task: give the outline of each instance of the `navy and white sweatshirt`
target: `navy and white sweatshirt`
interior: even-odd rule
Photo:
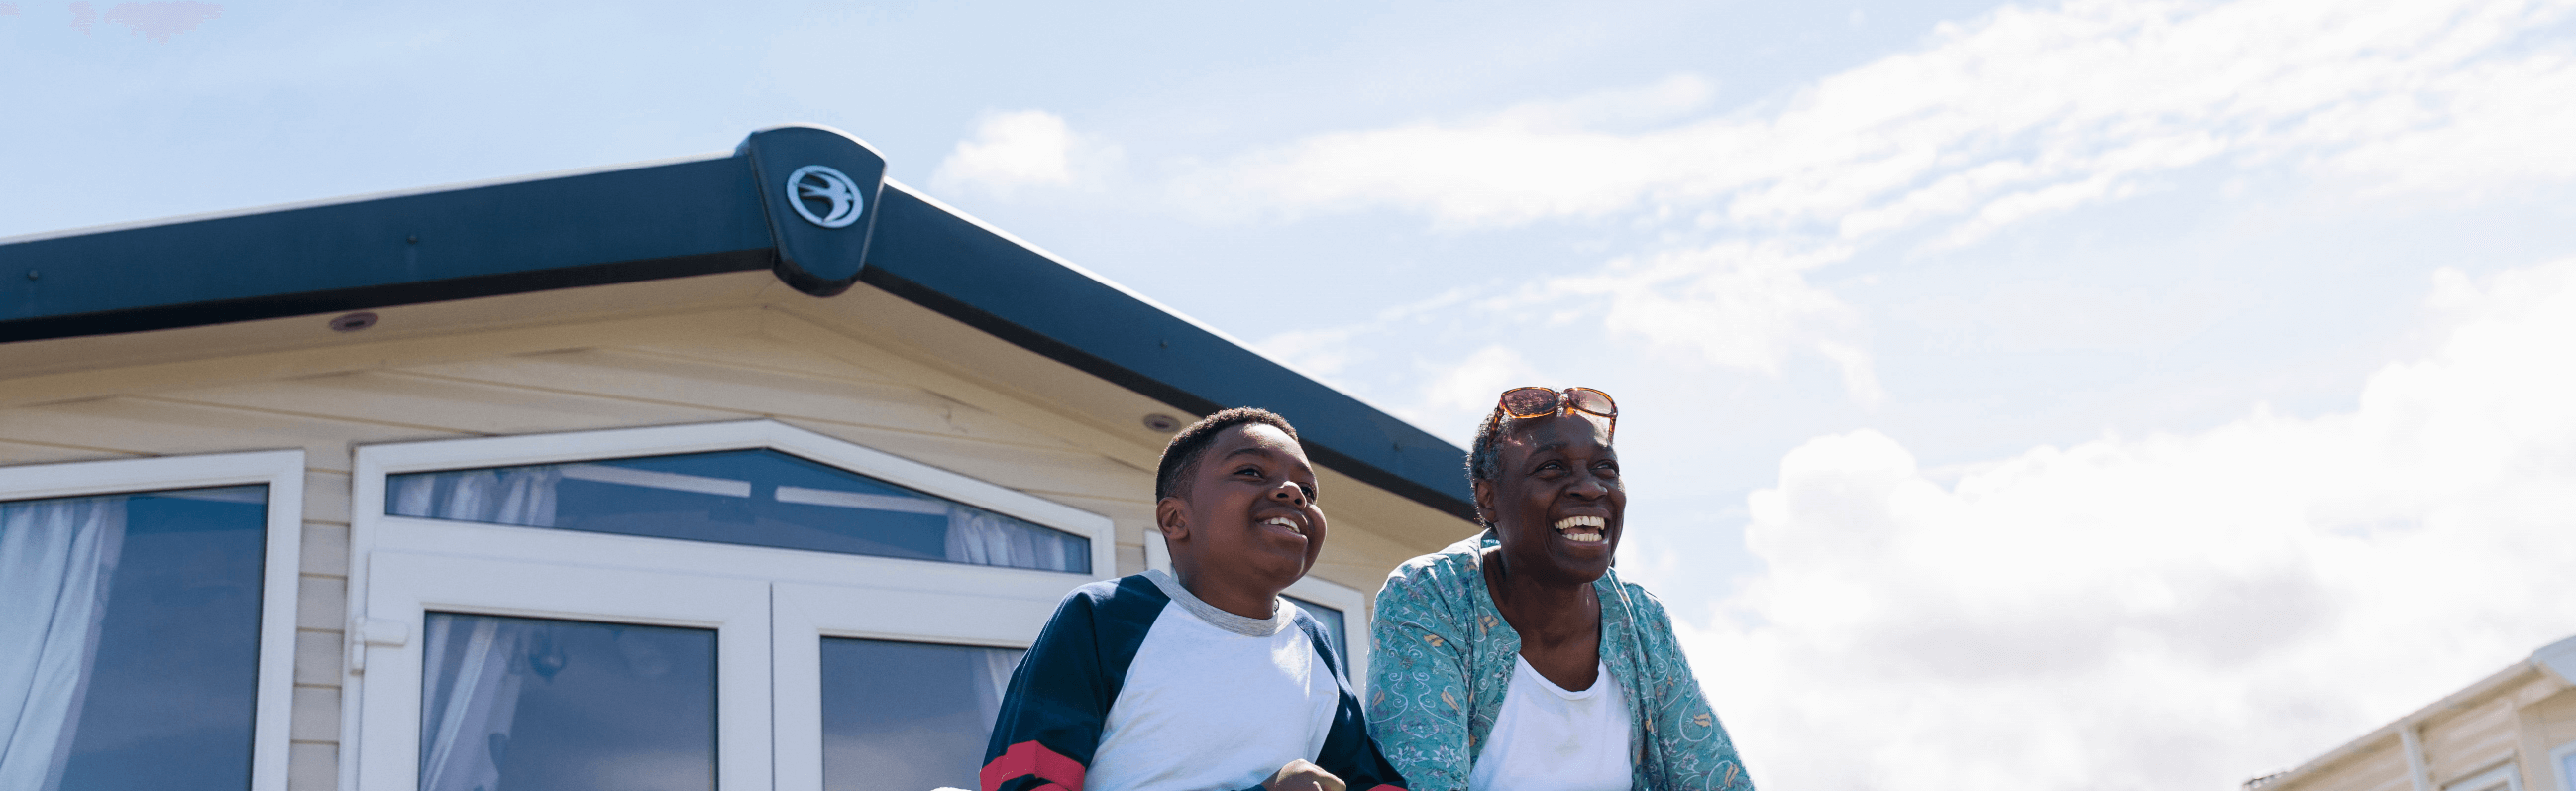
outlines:
[[[1083,586],[1064,598],[1010,681],[979,778],[982,791],[1230,791],[1256,788],[1289,760],[1306,759],[1342,779],[1352,791],[1401,791],[1405,783],[1369,737],[1363,707],[1349,686],[1342,658],[1316,619],[1282,599],[1272,619],[1248,619],[1205,604],[1160,570]]]

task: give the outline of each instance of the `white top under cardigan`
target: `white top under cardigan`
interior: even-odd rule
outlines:
[[[1470,791],[1621,791],[1631,786],[1630,716],[1625,695],[1604,662],[1599,665],[1595,682],[1586,690],[1569,692],[1543,677],[1523,658],[1516,658],[1516,669],[1485,746],[1473,766],[1470,778]]]

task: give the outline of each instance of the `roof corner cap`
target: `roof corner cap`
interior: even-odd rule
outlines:
[[[733,155],[742,156],[749,152],[754,138],[770,132],[785,130],[813,130],[841,137],[881,158],[883,153],[863,139],[844,130],[824,124],[802,123],[787,123],[758,128],[746,135],[733,151]]]
[[[2555,675],[2562,684],[2576,685],[2576,636],[2571,636],[2538,649],[2532,654],[2532,663]]]
[[[814,297],[831,297],[851,287],[865,266],[869,241],[878,215],[886,165],[884,157],[871,146],[845,132],[822,125],[794,124],[764,128],[747,135],[735,155],[746,160],[776,251],[773,270],[783,282]]]

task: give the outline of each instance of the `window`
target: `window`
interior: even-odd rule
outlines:
[[[0,711],[12,712],[10,727],[0,729],[0,787],[34,789],[263,789],[283,787],[301,498],[302,452],[288,451],[0,468],[0,603]]]
[[[1059,599],[1109,563],[1108,519],[771,421],[733,423],[362,447],[357,455],[351,606],[361,644],[344,699],[344,786],[396,789],[840,789],[972,787],[1001,684]]]
[[[1008,682],[1025,650],[846,638],[826,638],[822,640],[823,787],[828,791],[923,791],[928,788],[980,788],[977,773]]]
[[[2523,791],[2520,779],[2513,765],[2509,762],[2491,770],[2442,786],[2442,791]]]
[[[524,789],[692,791],[770,789],[769,585],[736,577],[380,551],[371,553],[361,640],[366,658],[343,695],[360,697],[344,729],[343,768],[358,788],[457,791]]]
[[[388,479],[386,512],[393,515],[844,553],[1089,573],[1091,543],[1084,538],[766,448],[555,464],[401,474]]]
[[[573,791],[640,788],[713,789],[716,781],[716,633],[705,629],[429,612],[426,621],[422,724],[420,735],[421,787],[436,789],[540,788]]]
[[[2557,773],[2560,787],[2564,791],[2576,791],[2576,741],[2554,748],[2551,754],[2551,764]]]

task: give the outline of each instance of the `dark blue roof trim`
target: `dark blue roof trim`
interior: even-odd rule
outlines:
[[[561,267],[476,276],[386,284],[325,291],[249,297],[0,322],[0,343],[39,339],[125,333],[378,308],[501,295],[772,268],[772,249],[761,248],[730,252]]]
[[[0,245],[0,342],[166,328],[770,267],[773,246],[743,158],[729,157],[45,239]]]
[[[1049,357],[1161,401],[1205,415],[1231,406],[1257,406],[1277,412],[1293,423],[1316,462],[1463,519],[1475,519],[1465,490],[1464,451],[1404,422],[1005,237],[900,190],[884,191],[878,235],[860,280]]]
[[[753,160],[786,152],[771,139],[830,153],[832,165],[871,189],[883,164],[861,145],[836,146],[807,129],[763,130],[734,156],[0,244],[0,342],[131,332],[767,268],[809,293],[836,293],[852,277],[1136,392],[1202,414],[1233,405],[1267,407],[1293,421],[1318,463],[1447,513],[1472,520],[1459,448],[983,226],[900,189],[879,190],[849,237],[802,237],[817,232],[755,180]],[[798,257],[781,256],[782,235]]]

